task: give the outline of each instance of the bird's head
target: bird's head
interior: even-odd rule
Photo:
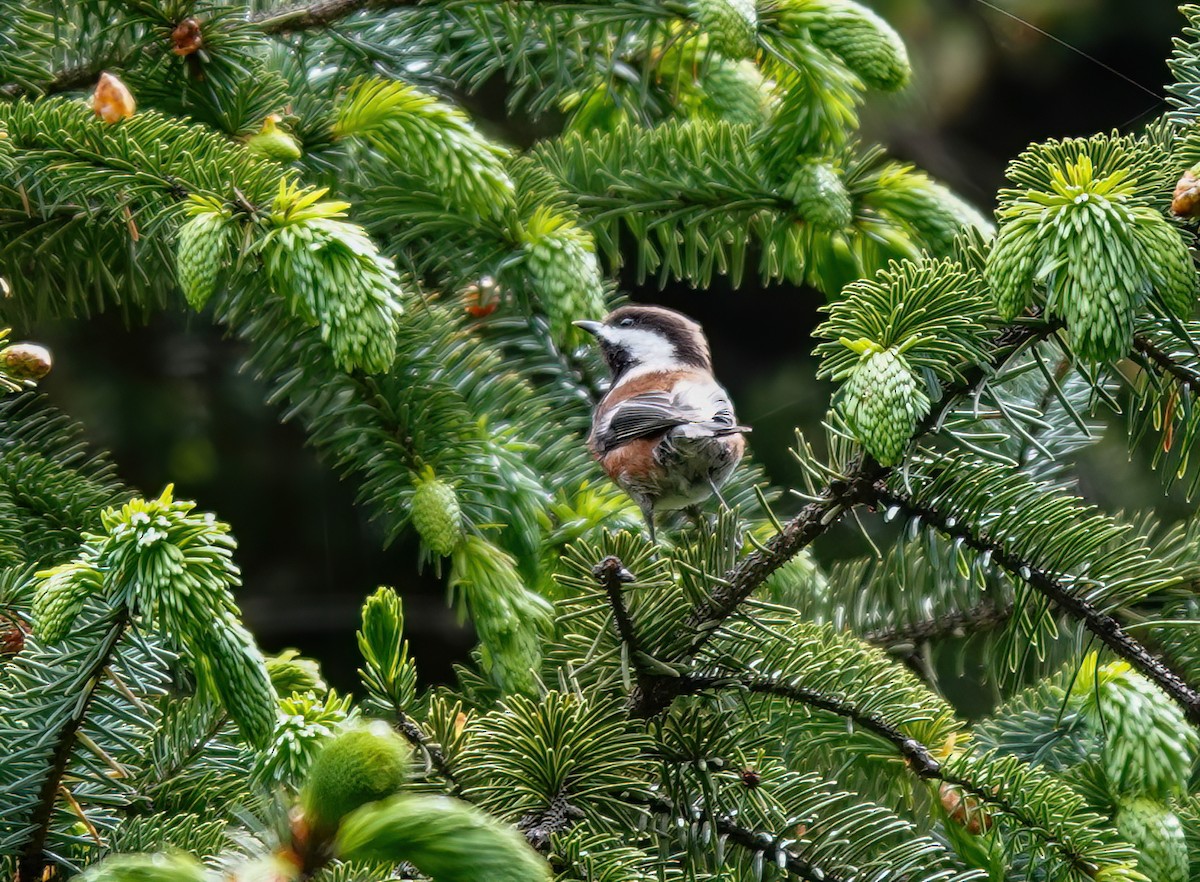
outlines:
[[[601,321],[575,321],[575,325],[596,336],[615,382],[633,370],[670,370],[689,367],[711,370],[711,358],[708,344],[700,325],[683,314],[665,308],[653,306],[626,306],[613,311]]]

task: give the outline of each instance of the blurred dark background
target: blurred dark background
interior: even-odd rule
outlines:
[[[266,388],[239,370],[242,349],[205,321],[177,311],[155,317],[148,326],[127,327],[119,316],[14,329],[14,337],[44,341],[54,349],[57,367],[42,387],[56,404],[84,423],[91,440],[112,452],[124,481],[150,494],[169,484],[232,524],[245,583],[240,597],[249,625],[268,652],[292,646],[321,660],[333,685],[354,690],[357,659],[354,636],[361,599],[378,584],[392,585],[404,595],[409,637],[422,675],[430,682],[444,681],[474,641],[446,607],[442,584],[430,572],[418,573],[416,544],[409,539],[384,550],[381,534],[353,502],[355,489],[317,461],[299,427],[279,424],[280,410],[264,402]],[[1031,140],[1134,128],[1163,111],[1162,86],[1170,78],[1164,61],[1183,20],[1171,1],[1102,0],[874,0],[872,4],[906,38],[915,68],[914,84],[902,95],[869,99],[863,134],[942,179],[988,213],[1008,162]],[[819,294],[789,287],[733,290],[720,284],[704,292],[677,286],[662,291],[623,280],[635,300],[662,303],[690,313],[708,328],[720,376],[733,393],[742,420],[754,426],[753,453],[780,485],[796,484],[797,470],[789,453],[795,426],[816,427],[831,389],[815,381],[809,333],[818,320]],[[1106,508],[1158,507],[1171,518],[1190,510],[1181,500],[1163,499],[1156,479],[1142,463],[1129,464],[1122,438],[1089,451],[1083,460],[1084,491]],[[857,542],[848,530],[819,548],[823,557],[836,556]]]

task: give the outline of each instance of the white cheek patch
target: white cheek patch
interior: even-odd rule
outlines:
[[[675,347],[671,342],[655,332],[638,328],[605,327],[598,333],[607,341],[624,349],[637,367],[644,368],[663,369],[677,366]]]

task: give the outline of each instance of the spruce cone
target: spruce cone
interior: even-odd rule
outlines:
[[[755,0],[694,0],[693,5],[694,16],[709,39],[709,45],[720,54],[731,59],[751,58],[756,52],[757,12]]]
[[[204,212],[193,217],[180,228],[177,240],[177,278],[188,304],[197,311],[201,310],[215,291],[217,279],[229,237],[229,230],[224,218],[216,212]]]
[[[897,350],[889,349],[866,356],[855,369],[844,387],[843,410],[847,424],[863,444],[868,453],[885,466],[895,465],[900,459],[919,421],[929,411],[930,401],[903,356]]]
[[[1136,798],[1120,802],[1115,819],[1121,837],[1137,848],[1139,853],[1137,870],[1155,882],[1186,882],[1189,878],[1189,858],[1185,832],[1179,817],[1164,804],[1148,798]]]
[[[784,194],[791,199],[805,220],[822,229],[841,230],[848,226],[853,219],[853,207],[849,193],[837,172],[829,163],[818,160],[802,159],[784,189]]]
[[[431,470],[418,479],[412,502],[411,515],[413,524],[426,546],[438,556],[450,555],[458,545],[463,534],[462,512],[454,488],[435,478]]]

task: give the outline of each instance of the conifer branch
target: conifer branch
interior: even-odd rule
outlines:
[[[75,706],[74,712],[64,720],[57,734],[48,772],[39,790],[38,803],[30,819],[30,833],[19,853],[16,882],[41,882],[46,861],[44,850],[61,784],[72,755],[78,733],[85,719],[97,689],[103,680],[103,672],[110,663],[117,646],[124,635],[128,624],[128,610],[123,606],[114,614],[110,628],[83,681],[86,691]]]
[[[560,793],[554,797],[544,811],[525,815],[517,821],[516,826],[525,836],[530,845],[540,851],[544,851],[550,846],[551,836],[568,831],[576,822],[584,817],[584,812],[569,803],[564,795]]]
[[[890,627],[876,629],[861,635],[863,640],[886,649],[902,644],[930,642],[945,638],[991,630],[1001,626],[1011,618],[1014,608],[1012,603],[997,603],[988,599],[968,609],[956,610],[926,619]]]
[[[766,548],[744,557],[693,611],[687,621],[697,634],[685,655],[692,659],[728,617],[775,571],[825,532],[849,509],[875,498],[874,484],[892,472],[864,455],[843,479],[829,483],[820,500],[809,504],[766,544]],[[915,437],[920,437],[935,428],[963,395],[972,391],[989,378],[995,369],[1028,344],[1053,333],[1059,326],[1053,322],[1032,321],[1008,326],[995,339],[991,361],[964,372],[962,381],[946,387],[939,404],[918,426]]]
[[[1200,394],[1200,374],[1174,359],[1153,341],[1149,336],[1143,334],[1134,336],[1134,348],[1141,356],[1169,375],[1182,385],[1188,387],[1194,394]]]
[[[737,688],[751,693],[777,696],[850,719],[859,727],[879,736],[893,744],[912,770],[923,779],[941,779],[941,765],[933,756],[930,749],[875,714],[863,713],[850,702],[793,684],[735,675],[725,676],[697,676],[680,677],[680,687],[686,695],[714,689]]]
[[[793,852],[781,846],[779,839],[766,832],[758,832],[735,824],[728,817],[720,817],[715,820],[716,832],[740,847],[753,853],[768,856],[774,861],[783,856],[783,868],[792,875],[807,882],[843,882],[845,876],[824,870],[801,858]],[[682,813],[669,801],[660,797],[648,797],[631,794],[629,802],[647,807],[652,813],[672,818],[679,818]],[[702,818],[705,813],[702,808],[696,808],[689,814]]]
[[[418,5],[419,0],[319,0],[312,3],[303,3],[259,14],[252,20],[264,33],[273,34],[298,31],[325,27],[341,19],[364,10],[397,8]]]
[[[1117,620],[1068,588],[1051,574],[1020,558],[999,541],[973,531],[968,524],[953,519],[935,509],[917,504],[906,495],[893,491],[881,481],[875,487],[878,502],[883,505],[897,506],[935,528],[945,536],[960,539],[969,547],[981,553],[991,553],[992,559],[1012,574],[1028,584],[1053,603],[1058,609],[1080,621],[1107,646],[1157,685],[1182,707],[1191,722],[1200,728],[1200,692],[1123,629]]]
[[[1040,819],[994,790],[981,786],[968,778],[952,772],[934,757],[930,748],[874,714],[863,713],[850,702],[792,684],[773,680],[732,675],[727,677],[717,676],[695,676],[684,678],[681,685],[692,693],[715,689],[734,688],[756,694],[769,695],[833,713],[853,721],[854,725],[871,732],[889,742],[895,747],[909,769],[920,779],[938,781],[953,785],[1014,818],[1025,827],[1034,831],[1062,849],[1072,864],[1082,867],[1088,864],[1084,856],[1075,851],[1071,843],[1057,839]]]
[[[397,707],[396,714],[395,727],[409,742],[426,756],[433,767],[450,785],[451,793],[458,798],[464,798],[461,784],[450,767],[441,746],[431,739],[414,720]]]

